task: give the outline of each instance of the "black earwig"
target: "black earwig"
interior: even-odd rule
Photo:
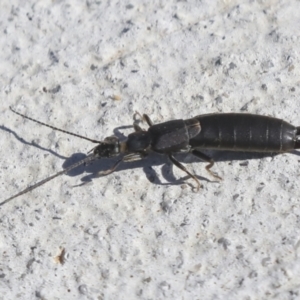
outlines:
[[[289,151],[300,148],[300,127],[296,127],[280,119],[260,115],[236,113],[216,113],[197,116],[193,118],[185,120],[173,120],[154,125],[148,115],[143,114],[142,119],[146,121],[149,126],[147,131],[142,129],[138,124],[134,123],[135,132],[129,134],[126,141],[122,142],[115,136],[111,136],[106,138],[102,141],[93,140],[46,124],[26,116],[14,110],[10,107],[11,111],[27,119],[61,132],[97,143],[98,145],[92,149],[93,153],[84,159],[57,173],[29,187],[0,203],[0,206],[15,198],[33,190],[58,176],[62,175],[79,166],[97,159],[120,156],[120,158],[111,169],[99,173],[99,175],[107,175],[115,171],[121,162],[127,162],[143,158],[151,151],[168,155],[169,159],[178,167],[194,179],[197,184],[197,190],[201,187],[200,183],[196,176],[191,173],[178,161],[174,158],[173,153],[183,152],[187,152],[207,162],[206,170],[214,177],[221,180],[222,178],[215,174],[210,169],[214,164],[214,160],[197,149],[205,149],[252,152],[257,152],[280,153]]]

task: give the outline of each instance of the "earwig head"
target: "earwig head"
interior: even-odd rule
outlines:
[[[105,138],[103,142],[102,142],[97,146],[93,149],[94,156],[102,158],[103,157],[108,157],[115,156],[120,154],[120,144],[119,139],[115,136],[111,136],[106,138]]]

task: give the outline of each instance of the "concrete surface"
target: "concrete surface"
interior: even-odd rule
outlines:
[[[300,54],[300,1],[235,1],[56,1],[5,1],[1,3],[1,33],[0,71],[1,105],[0,109],[1,127],[0,165],[1,201],[83,157],[95,145],[25,120],[9,111],[9,106],[49,124],[95,139],[102,140],[120,126],[131,125],[134,112],[148,113],[157,122],[212,112],[248,112],[276,116],[299,126]],[[285,154],[260,158],[243,154],[212,153],[217,162],[213,170],[223,177],[223,182],[216,182],[205,170],[205,164],[189,155],[179,155],[180,159],[190,171],[200,176],[204,188],[196,194],[191,189],[196,184],[181,171],[172,167],[167,158],[155,154],[140,162],[125,164],[114,173],[104,178],[94,178],[93,174],[112,165],[115,160],[103,160],[55,179],[39,188],[0,207],[0,299],[276,299],[300,299],[299,154]],[[133,129],[127,128],[116,133],[127,135]]]

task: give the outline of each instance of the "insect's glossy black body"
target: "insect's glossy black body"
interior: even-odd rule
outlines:
[[[219,150],[236,151],[263,152],[284,152],[299,148],[300,144],[298,140],[299,136],[299,127],[295,127],[285,121],[276,118],[252,114],[226,113],[221,114],[208,114],[195,117],[201,125],[201,130],[198,135],[192,138],[189,143],[192,148],[211,149]]]
[[[257,152],[285,152],[300,148],[299,133],[299,127],[296,127],[280,119],[264,116],[251,114],[231,113],[224,113],[220,114],[214,114],[200,115],[188,120],[175,120],[150,126],[147,132],[142,130],[141,134],[143,137],[139,138],[139,132],[134,134],[136,140],[144,140],[145,144],[141,145],[144,150],[148,147],[153,151],[167,154],[174,152],[190,151],[193,149],[208,149],[234,151]],[[132,146],[131,135],[127,139],[128,147],[129,152]],[[134,151],[142,150],[134,147]],[[137,145],[137,141],[134,141],[133,145]]]
[[[152,151],[167,155],[172,162],[196,181],[199,189],[200,184],[196,176],[190,173],[172,154],[179,152],[188,152],[209,163],[205,168],[210,174],[219,179],[221,178],[209,170],[215,162],[212,159],[198,150],[207,149],[252,152],[285,152],[300,148],[300,127],[296,127],[280,119],[258,115],[251,114],[229,113],[212,114],[200,115],[190,119],[184,120],[173,120],[154,125],[147,115],[143,115],[143,119],[147,122],[149,126],[148,130],[144,130],[138,125],[134,123],[135,132],[129,134],[126,141],[120,142],[118,138],[114,136],[107,137],[102,141],[98,141],[65,131],[43,123],[19,113],[11,109],[15,113],[23,117],[56,130],[91,141],[98,144],[93,150],[93,154],[66,169],[59,172],[33,185],[0,203],[2,205],[7,202],[34,189],[58,176],[66,173],[80,165],[94,160],[106,157],[120,156],[120,158],[111,169],[100,173],[99,175],[106,175],[115,171],[115,170],[121,162],[127,162],[142,158]]]

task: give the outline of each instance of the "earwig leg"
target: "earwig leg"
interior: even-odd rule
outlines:
[[[176,160],[174,156],[170,155],[168,155],[169,159],[173,162],[173,164],[186,173],[192,178],[196,181],[197,185],[197,186],[196,190],[198,191],[200,189],[201,185],[198,179],[191,173],[178,161]]]
[[[143,114],[142,120],[145,120],[149,126],[149,127],[153,126],[153,123],[149,116],[147,114]]]
[[[135,132],[145,131],[138,125],[139,124],[134,123],[133,125]]]
[[[130,162],[142,159],[143,158],[148,155],[146,154],[148,153],[141,152],[139,153],[131,153],[127,155],[126,155],[121,159],[116,162],[113,166],[113,167],[107,170],[98,172],[96,177],[99,177],[108,175],[114,172],[120,164],[122,162]]]
[[[136,121],[135,117],[136,117],[137,114],[141,120],[143,118],[141,114],[137,111],[135,111],[135,114],[134,112],[133,117],[134,121]]]
[[[123,159],[124,162],[130,162],[140,160],[147,156],[147,153],[145,152],[141,152],[137,153],[131,153],[124,156]]]
[[[146,121],[146,123],[147,123],[149,127],[153,126],[154,123],[152,121],[150,117],[146,114],[141,115],[140,113],[136,111],[133,117],[134,121],[135,120],[135,116],[138,115],[142,121]],[[137,123],[134,123],[134,127],[135,125]]]
[[[134,120],[133,126],[136,133],[137,132],[143,131],[145,130],[141,128],[137,123],[141,121],[140,120],[136,120],[136,116],[137,114],[142,121],[143,121],[143,117],[140,113],[136,111],[133,116],[133,120]]]
[[[194,155],[204,161],[208,162],[209,164],[205,167],[208,172],[214,177],[220,180],[222,180],[222,178],[215,173],[210,170],[213,166],[214,164],[214,160],[205,154],[197,150],[191,150],[190,153]]]
[[[107,170],[98,172],[96,177],[98,177],[105,176],[114,172],[123,160],[122,158],[121,160],[119,160],[115,163],[113,167]]]

